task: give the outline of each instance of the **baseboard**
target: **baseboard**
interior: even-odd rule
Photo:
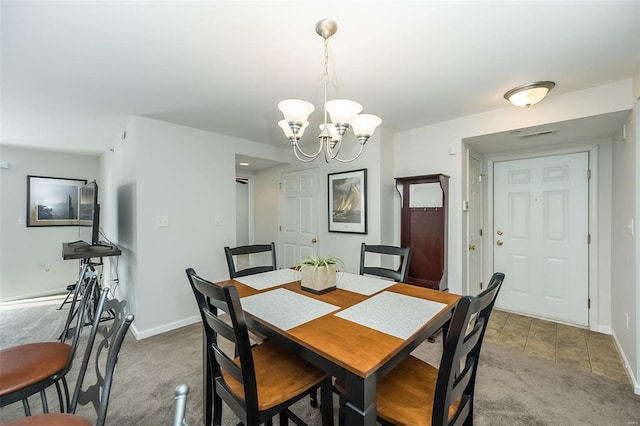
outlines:
[[[594,331],[605,334],[610,335],[612,335],[612,330],[610,326],[597,325],[595,330]]]
[[[635,395],[640,395],[640,384],[633,371],[621,347],[621,345],[614,331],[611,334],[613,338],[617,349],[621,357],[626,371],[628,376],[632,383]]]
[[[196,323],[201,321],[201,316],[195,316],[187,318],[181,320],[166,324],[160,326],[145,330],[137,330],[135,322],[131,325],[130,329],[132,333],[136,340],[140,340],[182,327]]]
[[[67,293],[60,290],[59,288],[55,290],[50,290],[39,292],[26,294],[12,297],[2,298],[1,303],[17,301],[22,301],[28,299],[32,299],[45,297],[56,296],[63,296]]]

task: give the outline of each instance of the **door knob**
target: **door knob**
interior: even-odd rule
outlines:
[[[317,239],[315,238],[314,237],[311,241],[311,243],[317,243]]]
[[[498,230],[497,233],[497,235],[503,235],[503,231],[502,230]]]
[[[475,245],[471,245],[470,243],[469,248],[470,251],[475,251]]]
[[[502,246],[503,245],[503,241],[501,240],[499,240],[495,243],[499,246]]]

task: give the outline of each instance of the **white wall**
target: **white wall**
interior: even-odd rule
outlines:
[[[638,181],[638,172],[640,165],[637,152],[638,136],[637,122],[638,118],[637,103],[633,101],[640,95],[639,77],[637,77],[633,91],[628,94],[635,107],[626,123],[626,138],[623,139],[622,129],[615,135],[613,144],[612,213],[612,250],[611,254],[612,264],[612,330],[635,377],[636,393],[640,394],[640,352],[638,346],[640,339],[639,311],[640,299],[638,285],[637,256],[638,240],[629,227],[634,220],[637,225],[638,214],[637,207],[637,199],[640,188]]]
[[[4,301],[66,292],[66,286],[77,281],[79,261],[63,261],[61,253],[63,242],[75,241],[79,239],[78,226],[38,227],[26,227],[27,191],[27,175],[33,175],[93,180],[99,177],[99,157],[82,155],[19,148],[4,145],[0,146],[0,160],[9,162],[10,168],[0,170],[0,300]],[[19,218],[24,222],[18,224]]]
[[[120,285],[128,299],[133,302],[136,319],[132,327],[137,337],[141,338],[160,333],[198,320],[196,305],[184,271],[188,267],[194,267],[200,275],[213,281],[228,279],[228,274],[222,246],[235,244],[235,153],[255,155],[274,160],[286,156],[288,152],[253,142],[137,116],[127,129],[128,139],[124,143],[116,142],[112,158],[102,160],[110,171],[111,198],[117,205],[111,212],[107,226],[117,228],[117,243],[126,247],[119,262],[130,265],[119,275]],[[156,227],[156,216],[168,216],[169,227]],[[224,217],[224,226],[214,225],[214,216]]]

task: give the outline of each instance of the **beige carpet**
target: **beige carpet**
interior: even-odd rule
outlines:
[[[486,342],[482,351],[476,389],[475,423],[479,425],[619,425],[640,424],[640,396],[634,395],[630,386],[586,372],[577,368],[560,365]],[[178,384],[186,383],[191,387],[187,407],[187,418],[191,426],[202,424],[201,369],[201,334],[200,325],[197,324],[139,341],[129,338],[123,345],[113,387],[107,420],[110,425],[171,425],[173,391]],[[64,321],[65,311],[54,313],[55,306],[1,310],[0,346],[16,340],[10,336],[17,333],[35,338],[44,330],[51,332],[51,327],[39,326],[28,333],[24,330],[34,323],[33,309],[47,315],[47,322]],[[319,410],[309,408],[308,399],[303,399],[293,409],[312,425],[320,425]],[[416,356],[437,364],[441,345],[425,343],[415,351]],[[0,419],[5,420],[22,416],[21,403],[0,409]],[[222,425],[235,425],[239,421],[225,406]],[[32,398],[32,409],[37,412],[41,407],[36,398]],[[88,418],[94,419],[90,408],[82,407]],[[74,384],[76,372],[72,371],[69,380]],[[55,397],[51,393],[50,404],[55,408]],[[62,324],[55,328],[55,335]],[[28,318],[26,323],[20,318]]]

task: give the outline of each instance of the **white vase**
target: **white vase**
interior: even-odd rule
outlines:
[[[305,265],[300,268],[301,283],[301,287],[306,290],[319,294],[336,288],[337,274],[337,269],[336,265],[318,266]]]

